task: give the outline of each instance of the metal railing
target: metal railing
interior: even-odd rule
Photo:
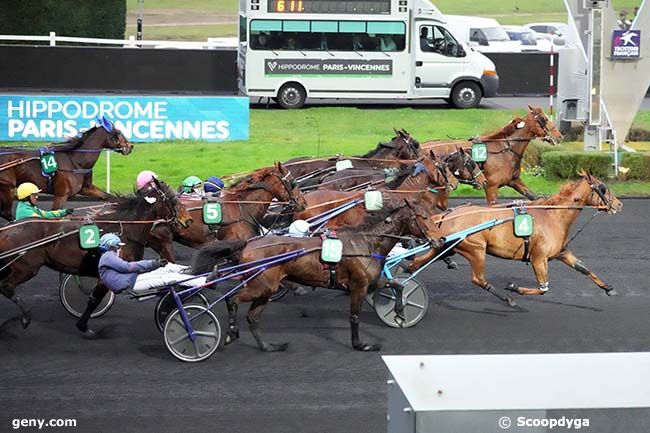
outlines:
[[[213,49],[231,47],[237,47],[237,37],[231,37],[209,38],[205,42],[160,40],[136,40],[135,36],[131,36],[127,39],[82,38],[78,37],[57,36],[55,32],[50,32],[48,36],[22,35],[0,35],[0,42],[5,41],[49,42],[49,46],[56,46],[60,42],[68,42],[84,44],[117,45],[127,48],[137,48],[141,47],[162,48],[206,49]]]

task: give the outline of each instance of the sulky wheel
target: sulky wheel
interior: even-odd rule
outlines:
[[[94,277],[87,277],[68,274],[64,274],[59,287],[59,294],[60,300],[64,308],[72,315],[76,317],[81,317],[87,306],[89,297],[99,280]],[[109,290],[97,308],[91,316],[92,318],[96,318],[107,312],[111,307],[115,300],[115,294]]]
[[[178,359],[185,362],[197,362],[202,361],[210,357],[218,347],[221,339],[221,331],[219,322],[217,318],[211,311],[200,305],[188,305],[183,305],[183,309],[187,315],[192,328],[195,333],[195,341],[191,340],[182,318],[180,310],[176,309],[169,315],[165,323],[163,332],[163,336],[167,348],[172,355]]]
[[[422,320],[426,313],[428,308],[428,293],[425,286],[415,278],[408,280],[409,275],[403,274],[395,276],[394,280],[403,285],[404,311],[405,320],[403,321],[398,318],[395,311],[395,295],[390,287],[381,287],[374,292],[373,299],[373,305],[376,313],[382,322],[391,327],[398,328],[406,328],[414,326]]]
[[[166,320],[170,313],[176,309],[177,307],[170,293],[166,293],[157,303],[154,312],[154,320],[159,331],[163,332],[164,327]],[[199,292],[187,298],[182,298],[183,304],[193,304],[205,306],[209,306],[209,302],[205,296]]]

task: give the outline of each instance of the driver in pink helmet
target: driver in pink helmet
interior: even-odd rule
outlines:
[[[145,170],[140,172],[137,176],[136,181],[136,190],[140,190],[145,187],[151,182],[152,182],[154,178],[157,178],[157,176],[153,171],[147,170]]]

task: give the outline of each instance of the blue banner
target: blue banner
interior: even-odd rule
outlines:
[[[110,96],[18,96],[0,94],[0,141],[61,141],[95,125],[95,117],[106,116],[130,141],[141,142],[185,139],[215,141],[249,140],[249,98],[237,97]]]

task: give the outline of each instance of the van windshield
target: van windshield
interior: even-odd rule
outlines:
[[[488,41],[508,41],[509,39],[507,32],[503,28],[499,27],[491,27],[487,28],[483,28],[481,29],[485,35]]]

